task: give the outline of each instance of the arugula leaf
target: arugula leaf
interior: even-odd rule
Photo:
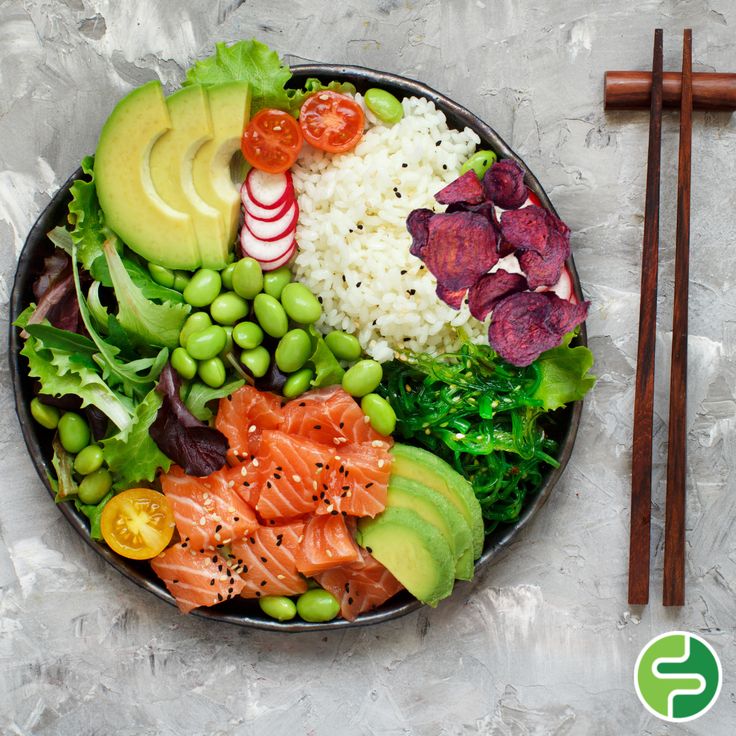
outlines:
[[[90,371],[87,367],[70,362],[70,355],[61,351],[46,350],[36,338],[29,337],[20,352],[28,360],[30,376],[39,380],[41,384],[40,393],[56,396],[76,395],[81,399],[83,407],[92,404],[102,411],[120,429],[126,428],[132,421],[132,408],[129,402],[110,388],[97,373]]]
[[[71,234],[65,227],[57,226],[54,229],[47,233],[47,236],[54,246],[65,252],[71,257],[74,244]]]
[[[78,510],[90,519],[90,537],[95,540],[100,541],[103,539],[101,532],[101,528],[100,523],[102,512],[105,506],[114,495],[113,491],[110,491],[104,498],[95,505],[84,504],[78,499],[75,500],[75,505]]]
[[[56,493],[55,500],[58,503],[76,495],[78,491],[78,486],[72,475],[73,462],[73,458],[63,447],[57,435],[55,436],[52,443],[53,454],[52,459],[52,464],[56,473],[56,480],[55,489]]]
[[[593,353],[586,346],[569,347],[575,332],[571,332],[566,335],[561,345],[543,353],[536,362],[536,366],[540,373],[541,379],[533,397],[542,400],[544,410],[554,410],[566,404],[583,398],[596,382],[596,377],[589,374],[594,362]]]
[[[237,379],[226,384],[218,388],[212,388],[200,382],[194,382],[191,386],[185,400],[185,405],[196,418],[203,421],[208,421],[213,415],[212,411],[207,407],[208,402],[226,397],[245,384],[245,380]]]
[[[210,85],[233,81],[248,81],[251,89],[251,115],[264,107],[277,108],[297,116],[302,104],[307,96],[324,89],[328,89],[343,93],[355,94],[355,88],[352,84],[333,81],[324,86],[317,78],[309,78],[302,90],[285,88],[292,75],[291,70],[282,62],[277,53],[261,42],[252,39],[240,41],[228,46],[224,43],[217,43],[213,55],[194,64],[188,71],[183,86],[197,84]]]
[[[72,227],[71,238],[76,248],[76,256],[87,270],[102,252],[102,247],[105,241],[112,236],[112,232],[104,225],[104,217],[97,198],[93,167],[94,160],[93,156],[87,156],[81,161],[81,166],[84,173],[90,179],[77,179],[70,188],[72,199],[69,205],[68,221]]]
[[[345,371],[329,349],[320,333],[315,329],[313,325],[309,325],[309,332],[312,338],[313,352],[310,359],[315,368],[315,376],[311,383],[312,386],[317,388],[341,383]]]
[[[95,329],[87,302],[82,291],[76,257],[72,257],[72,264],[75,286],[80,313],[86,329],[99,351],[95,359],[102,369],[104,379],[114,386],[120,385],[126,395],[141,398],[150,391],[156,378],[160,373],[168,357],[168,348],[163,348],[155,358],[149,358],[136,361],[135,365],[122,362],[117,357],[120,352],[120,348],[105,341]],[[140,375],[139,371],[149,369],[147,374]]]
[[[103,248],[119,309],[117,319],[128,334],[132,341],[141,345],[151,345],[167,347],[173,349],[178,345],[179,335],[183,324],[190,311],[190,306],[186,304],[175,304],[168,302],[157,304],[146,298],[138,287],[134,284],[123,263],[112,241],[108,239]]]
[[[47,324],[29,324],[25,330],[31,335],[43,343],[44,347],[65,350],[71,353],[76,353],[89,355],[90,357],[96,353],[96,347],[90,339],[82,335],[66,330],[59,329]]]
[[[153,481],[159,467],[167,472],[172,462],[160,450],[149,434],[149,430],[156,417],[162,403],[162,396],[152,389],[136,408],[132,423],[127,429],[116,434],[102,442],[105,460],[115,479],[114,488],[119,491],[143,480]]]

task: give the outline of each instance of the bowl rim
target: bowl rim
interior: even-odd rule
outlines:
[[[27,303],[31,268],[37,250],[43,246],[47,232],[63,220],[71,184],[83,174],[79,167],[60,188],[39,216],[27,237],[17,263],[10,303],[8,356],[16,410],[25,443],[35,468],[52,499],[54,495],[49,480],[50,465],[44,458],[38,429],[31,417],[24,386],[28,381],[27,370],[19,364],[19,351],[22,345],[18,330],[12,325]],[[421,82],[407,77],[359,66],[310,63],[291,66],[292,77],[288,86],[300,86],[309,76],[329,81],[337,79],[359,85],[379,86],[407,96],[419,96],[430,100],[447,116],[450,127],[467,126],[479,135],[482,142],[497,152],[500,158],[513,158],[525,171],[525,181],[547,209],[557,214],[541,184],[526,164],[492,127],[466,108]],[[341,618],[322,623],[298,621],[281,622],[240,612],[230,612],[220,607],[196,609],[191,613],[200,618],[270,631],[291,632],[310,632],[367,626],[396,619],[422,607],[422,603],[415,599],[404,600],[400,598],[362,615],[352,622]],[[569,424],[561,439],[558,457],[559,466],[549,471],[539,489],[526,504],[515,522],[495,531],[486,539],[483,551],[475,566],[476,575],[496,557],[530,521],[545,504],[563,473],[571,455],[579,425],[583,403],[581,399],[569,407]],[[108,547],[91,539],[85,517],[70,503],[58,503],[59,510],[84,541],[114,568],[139,586],[173,606],[176,602],[160,581],[154,582],[141,564],[122,559]],[[584,298],[572,255],[567,262],[572,278],[574,291],[579,301]],[[576,340],[577,344],[588,345],[584,322]]]

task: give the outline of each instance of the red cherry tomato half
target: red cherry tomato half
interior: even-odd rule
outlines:
[[[362,109],[351,97],[330,91],[320,91],[310,96],[303,104],[300,111],[299,122],[305,139],[316,148],[333,153],[342,153],[352,150],[362,137],[364,126],[364,114]]]
[[[276,109],[265,108],[261,110],[250,120],[243,133],[241,141],[241,149],[244,157],[254,168],[270,173],[281,173],[287,171],[296,161],[303,143],[302,133],[299,124],[289,113]]]

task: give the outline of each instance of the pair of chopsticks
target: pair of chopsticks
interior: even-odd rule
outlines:
[[[654,39],[648,158],[642,262],[639,333],[635,395],[632,466],[629,577],[629,605],[647,605],[649,597],[652,451],[657,279],[658,264],[663,58],[663,31],[657,28]],[[684,606],[685,572],[686,440],[687,350],[692,120],[692,30],[685,29],[683,39],[682,78],[680,114],[675,271],[670,389],[663,590],[663,605],[668,606]]]

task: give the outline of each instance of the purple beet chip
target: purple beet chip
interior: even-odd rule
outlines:
[[[502,240],[519,250],[531,250],[543,255],[546,248],[550,230],[546,210],[533,204],[522,209],[503,211],[500,220],[500,225]]]
[[[481,214],[472,212],[437,213],[429,219],[429,231],[426,245],[422,250],[422,256],[429,270],[446,291],[456,291],[470,287],[483,274],[492,268],[498,260],[497,246],[497,233],[492,223]]]
[[[519,292],[506,297],[496,305],[489,330],[489,344],[506,361],[517,366],[525,366],[531,364],[543,352],[559,345],[564,335],[582,322],[587,317],[588,303],[576,304],[561,299],[552,292]]]
[[[486,198],[494,202],[497,206],[509,210],[517,209],[522,206],[528,197],[528,189],[524,182],[524,170],[512,159],[504,159],[494,164],[485,174],[483,180],[483,187]]]
[[[429,228],[429,221],[435,213],[431,210],[424,208],[411,211],[408,216],[406,222],[406,226],[408,231],[412,237],[412,244],[410,250],[411,254],[421,259],[423,251],[427,243]]]
[[[507,272],[503,268],[491,273],[483,274],[469,290],[469,310],[476,319],[483,321],[494,308],[499,301],[510,294],[527,289],[527,282],[523,275]]]
[[[465,295],[468,290],[464,288],[459,290],[450,290],[444,287],[442,284],[438,283],[436,289],[436,293],[439,298],[454,309],[459,310],[462,304]]]
[[[434,196],[437,202],[448,205],[462,202],[470,204],[480,204],[485,198],[483,186],[474,171],[470,170],[453,181],[438,192]]]

